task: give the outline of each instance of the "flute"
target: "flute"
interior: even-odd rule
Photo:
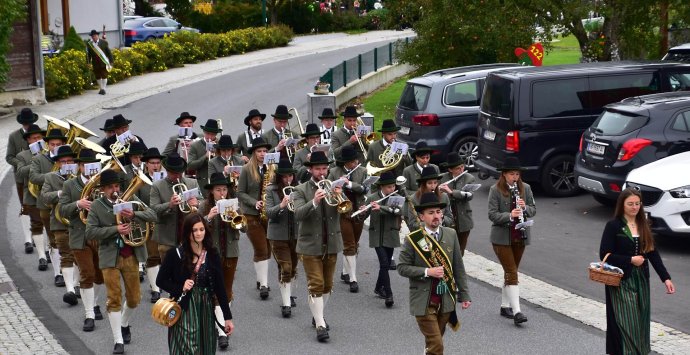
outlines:
[[[398,191],[395,191],[391,193],[386,195],[380,199],[377,200],[364,206],[365,208],[355,212],[349,217],[353,218],[358,215],[367,211],[372,207],[374,202],[379,203],[388,198],[389,196],[398,194]]]

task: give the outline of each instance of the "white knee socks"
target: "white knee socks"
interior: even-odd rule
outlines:
[[[356,270],[356,255],[351,255],[353,256],[345,256],[345,261],[343,263],[347,265],[348,273],[350,277],[350,281],[352,282],[356,282],[357,281]]]
[[[264,261],[254,262],[255,271],[256,271],[257,280],[260,284],[260,286],[267,286],[268,272],[268,260],[262,260]]]
[[[108,318],[111,326],[111,330],[113,335],[113,339],[115,344],[119,343],[124,344],[121,327],[122,327],[122,313],[118,312],[108,312]]]
[[[510,306],[510,301],[507,294],[506,287],[508,286],[504,285],[501,290],[501,307],[504,308],[509,308]]]
[[[156,281],[160,266],[156,266],[154,267],[146,268],[147,274],[147,278],[149,282],[152,291],[159,292],[160,292],[160,288],[157,286]]]
[[[66,292],[74,292],[75,290],[74,288],[75,284],[74,279],[74,275],[75,269],[72,267],[67,267],[62,269],[62,272],[65,283],[66,288]]]
[[[216,319],[217,319],[220,324],[224,324],[224,317],[220,306],[215,306],[214,313]],[[222,329],[216,324],[215,323],[215,327],[219,336],[224,336],[226,335],[224,329]]]
[[[80,288],[80,291],[85,312],[85,318],[89,318],[93,319],[95,318],[94,307],[94,287],[87,289]]]
[[[291,283],[287,282],[289,283],[281,283],[279,284],[279,288],[281,293],[282,301],[282,306],[290,306],[291,304],[290,295],[291,297]]]
[[[506,285],[505,287],[507,296],[508,296],[509,301],[512,308],[513,314],[516,314],[521,312],[520,306],[519,291],[519,287],[516,285]]]
[[[312,314],[315,321],[316,327],[325,327],[325,321],[323,316],[324,312],[324,297],[311,297],[311,301],[308,303]]]
[[[47,259],[46,256],[46,250],[45,237],[43,233],[39,234],[35,234],[31,236],[34,244],[35,244],[35,248],[37,251],[39,259],[44,258],[42,259]]]
[[[51,262],[53,266],[54,274],[54,276],[61,274],[60,266],[60,261],[61,257],[58,249],[56,248],[51,248],[50,252],[51,258]]]
[[[127,327],[129,326],[129,322],[131,319],[133,315],[136,308],[132,308],[128,307],[125,303],[125,305],[123,305],[122,317],[121,324],[122,322],[122,327]]]

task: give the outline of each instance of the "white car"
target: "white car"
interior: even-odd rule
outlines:
[[[682,152],[650,163],[630,171],[627,176],[625,186],[639,189],[642,194],[642,201],[653,231],[659,234],[690,237],[690,152]]]

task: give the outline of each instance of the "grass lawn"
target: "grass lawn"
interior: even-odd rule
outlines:
[[[553,47],[551,51],[547,52],[544,58],[543,64],[546,65],[573,64],[579,63],[581,55],[580,49],[577,40],[573,35],[571,35],[561,38],[556,38],[560,41],[552,43]]]

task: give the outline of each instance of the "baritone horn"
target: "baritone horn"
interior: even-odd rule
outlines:
[[[116,218],[117,224],[124,224],[129,223],[131,227],[129,234],[121,234],[124,243],[133,247],[136,247],[144,245],[148,239],[153,226],[151,222],[145,222],[145,225],[142,227],[141,223],[133,220],[128,220],[117,213]],[[138,171],[137,175],[135,175],[126,190],[121,197],[118,197],[116,203],[130,202],[133,206],[134,210],[143,210],[147,208],[145,203],[137,201],[129,201],[134,194],[145,184],[152,185],[152,183],[150,179],[144,175],[142,171]]]
[[[184,192],[188,190],[188,188],[178,177],[176,184],[172,186],[173,192],[182,198]],[[185,214],[192,213],[197,211],[196,207],[192,206],[186,201],[182,200],[182,201],[178,206],[180,211]]]
[[[287,209],[293,213],[295,209],[294,202],[290,196],[294,190],[294,186],[287,186],[282,189],[284,196],[288,196],[289,197],[287,205]]]
[[[226,206],[223,211],[220,211],[220,217],[222,221],[230,224],[233,229],[238,230],[242,230],[246,229],[247,225],[247,220],[245,216],[240,214],[234,209],[230,206]]]
[[[324,200],[329,206],[333,206],[337,208],[338,213],[343,214],[350,212],[352,209],[352,202],[347,199],[342,193],[334,193],[332,186],[332,181],[326,179],[320,180],[317,184],[317,188],[324,190],[326,193]]]

